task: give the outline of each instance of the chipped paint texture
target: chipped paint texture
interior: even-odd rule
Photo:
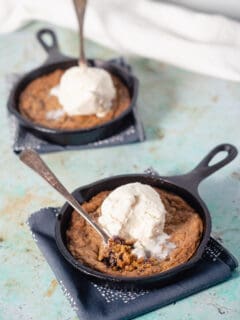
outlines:
[[[164,175],[175,174],[188,171],[212,148],[219,143],[226,142],[234,144],[240,149],[240,95],[239,84],[198,75],[147,59],[131,57],[129,61],[140,81],[139,108],[146,130],[147,139],[145,143],[104,149],[56,153],[43,156],[49,165],[63,181],[70,190],[87,183],[114,174],[140,172],[151,166]],[[0,36],[0,92],[1,100],[0,117],[1,125],[0,146],[1,150],[0,165],[0,179],[1,183],[0,208],[0,320],[36,319],[41,320],[49,319],[56,320],[78,320],[56,281],[53,274],[32,239],[25,222],[30,213],[44,206],[58,206],[62,204],[61,198],[30,170],[22,165],[10,149],[10,136],[5,107],[13,74],[25,72],[38,65],[45,59],[45,53],[35,39],[35,33],[39,28],[49,26],[38,23],[29,26],[15,33]],[[200,192],[212,214],[214,234],[240,259],[240,157],[201,184]],[[215,287],[139,318],[143,320],[166,319],[202,320],[209,319],[240,319],[240,279],[237,270],[231,280]],[[70,31],[54,27],[57,33],[61,49],[67,54],[77,55],[77,35]],[[88,57],[110,58],[118,54],[87,41],[87,48]]]

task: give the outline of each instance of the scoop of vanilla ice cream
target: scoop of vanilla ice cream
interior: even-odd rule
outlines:
[[[61,78],[60,83],[57,87],[52,88],[50,93],[57,96],[65,112],[69,115],[90,115],[95,114],[99,117],[105,116],[112,106],[112,101],[116,95],[116,91],[111,77],[108,72],[103,69],[83,65],[72,67],[65,71]]]
[[[169,237],[166,233],[163,232],[166,212],[165,208],[159,194],[150,186],[136,182],[123,185],[117,188],[110,193],[103,202],[101,208],[101,215],[98,220],[101,226],[112,236],[118,236],[127,239],[135,239],[134,248],[133,252],[139,257],[154,256],[161,259],[165,259],[174,245],[168,241]]]

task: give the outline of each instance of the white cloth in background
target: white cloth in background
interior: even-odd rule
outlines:
[[[89,0],[86,17],[85,32],[86,37],[101,44],[125,54],[135,54],[155,59],[197,72],[231,80],[240,81],[240,23],[222,16],[204,14],[153,0]],[[39,1],[27,0],[0,0],[0,32],[4,33],[13,31],[33,20],[42,20],[65,27],[77,30],[77,23],[71,0],[43,0]]]

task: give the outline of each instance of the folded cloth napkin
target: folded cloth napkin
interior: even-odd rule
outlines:
[[[194,71],[231,80],[240,81],[240,61],[239,57],[240,41],[240,23],[220,15],[212,14],[205,14],[159,1],[141,0],[90,0],[88,6],[86,14],[85,33],[88,38],[101,44],[124,53],[135,54],[163,61]],[[27,0],[0,0],[0,33],[13,31],[33,20],[44,20],[65,27],[77,30],[77,23],[71,0],[51,0],[50,4],[48,0],[37,1]]]
[[[88,280],[65,260],[57,248],[55,241],[55,224],[57,216],[59,212],[59,208],[45,208],[31,215],[28,221],[33,237],[42,253],[53,271],[65,295],[81,320],[90,320],[94,319],[103,320],[117,320],[130,319],[179,300],[193,294],[226,280],[231,276],[231,272],[237,267],[237,261],[222,245],[212,238],[210,239],[204,253],[202,260],[193,268],[185,272],[183,277],[175,282],[153,290],[144,290],[132,291],[111,289],[106,285],[102,285],[96,284]]]
[[[31,149],[35,150],[39,153],[46,153],[62,151],[79,150],[89,149],[114,146],[132,143],[144,141],[145,137],[143,127],[136,110],[135,111],[132,117],[132,123],[129,127],[110,137],[105,139],[83,145],[71,145],[63,146],[49,142],[35,136],[24,128],[20,126],[13,115],[9,115],[9,119],[12,137],[13,141],[12,145],[13,151],[17,154],[26,149]]]
[[[19,153],[25,149],[31,148],[35,150],[39,153],[45,153],[61,151],[72,150],[80,150],[96,148],[113,146],[143,141],[145,138],[144,130],[140,118],[138,114],[137,107],[133,107],[132,120],[129,126],[110,137],[105,139],[83,145],[71,145],[63,146],[49,142],[36,136],[23,127],[19,125],[19,123],[16,119],[14,115],[9,114],[9,126],[13,142],[12,143],[12,148],[15,153]],[[125,61],[122,57],[121,57],[110,60],[114,63],[124,68],[129,72],[131,72],[131,67]],[[11,87],[18,77],[16,75],[8,79],[11,83]]]

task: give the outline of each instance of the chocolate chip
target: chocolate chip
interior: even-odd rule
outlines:
[[[113,239],[115,243],[120,244],[125,244],[125,240],[117,236],[115,237],[113,238],[115,239]]]
[[[116,259],[114,254],[111,250],[109,253],[109,256],[102,259],[102,262],[108,267],[113,267],[117,265],[117,259]]]
[[[109,255],[109,263],[111,267],[116,266],[117,265],[117,261],[113,252],[110,252]]]

